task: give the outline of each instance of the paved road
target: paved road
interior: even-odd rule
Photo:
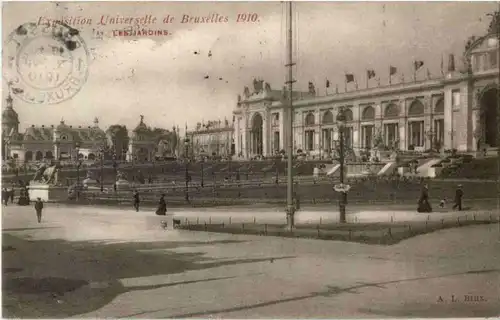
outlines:
[[[425,213],[417,213],[413,203],[385,203],[381,202],[376,204],[349,204],[347,208],[347,222],[397,222],[430,220],[435,221],[454,219],[472,219],[476,218],[497,219],[499,212],[496,206],[496,199],[488,199],[478,200],[465,200],[464,205],[465,210],[461,212],[453,211],[449,205],[444,210],[433,204],[434,212],[429,214]],[[169,208],[169,213],[174,215],[185,224],[187,218],[190,223],[254,223],[287,223],[284,205],[259,204],[257,201],[254,205],[231,206],[199,208],[179,207]],[[296,223],[317,223],[338,221],[339,215],[338,206],[335,202],[330,204],[301,205],[301,210],[296,213]],[[144,204],[138,214],[131,211],[132,204],[114,208],[107,206],[82,206],[58,204],[52,204],[49,206],[65,207],[79,214],[87,214],[91,212],[122,212],[126,211],[133,215],[145,216],[154,212],[157,204]]]
[[[484,317],[500,315],[500,241],[498,225],[487,225],[444,230],[410,239],[393,246],[377,246],[340,242],[198,233],[186,231],[167,231],[147,227],[146,214],[114,209],[57,207],[48,206],[43,223],[38,224],[30,207],[6,207],[3,211],[4,316],[11,315],[22,317],[114,317],[173,318],[198,317],[248,318],[299,317],[309,318],[354,317]]]

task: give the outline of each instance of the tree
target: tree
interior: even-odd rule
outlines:
[[[111,145],[113,149],[116,154],[116,159],[124,160],[123,157],[125,156],[128,149],[129,143],[128,131],[125,125],[121,125],[115,124],[117,125],[112,125],[106,130],[106,134],[108,135],[111,140]]]

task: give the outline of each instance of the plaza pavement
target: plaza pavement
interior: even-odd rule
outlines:
[[[343,242],[220,234],[151,228],[145,221],[153,212],[106,208],[59,206],[48,204],[44,214],[44,222],[38,225],[32,207],[9,206],[2,209],[4,288],[4,312],[23,317],[111,317],[178,318],[191,317],[254,318],[411,317],[488,317],[500,315],[500,232],[498,224],[444,230],[413,238],[392,246],[378,246]],[[226,219],[228,215],[250,213],[242,210],[219,210],[220,217]],[[189,209],[173,211],[176,216],[202,213]],[[271,213],[253,209],[252,215],[260,212],[259,220]],[[464,301],[464,295],[473,295],[477,301]],[[410,217],[409,211],[403,215],[397,210],[398,218]],[[457,215],[466,213],[442,212],[437,214]],[[309,215],[322,211],[306,211]]]

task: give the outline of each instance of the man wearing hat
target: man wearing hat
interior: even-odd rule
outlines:
[[[42,215],[43,203],[40,197],[38,197],[36,201],[34,206],[35,208],[38,221],[38,223],[42,223],[41,222]]]
[[[462,209],[462,201],[463,193],[462,186],[463,185],[459,184],[456,190],[455,195],[455,203],[453,207],[453,209],[459,208],[458,209],[460,212]]]

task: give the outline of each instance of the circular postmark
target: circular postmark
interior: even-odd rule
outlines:
[[[89,56],[87,48],[77,29],[71,27],[63,23],[55,21],[49,24],[39,25],[35,23],[28,23],[21,25],[10,34],[4,46],[3,55],[4,76],[8,83],[11,91],[14,95],[29,103],[38,104],[56,104],[69,99],[79,92],[86,81],[88,74],[88,62]]]

